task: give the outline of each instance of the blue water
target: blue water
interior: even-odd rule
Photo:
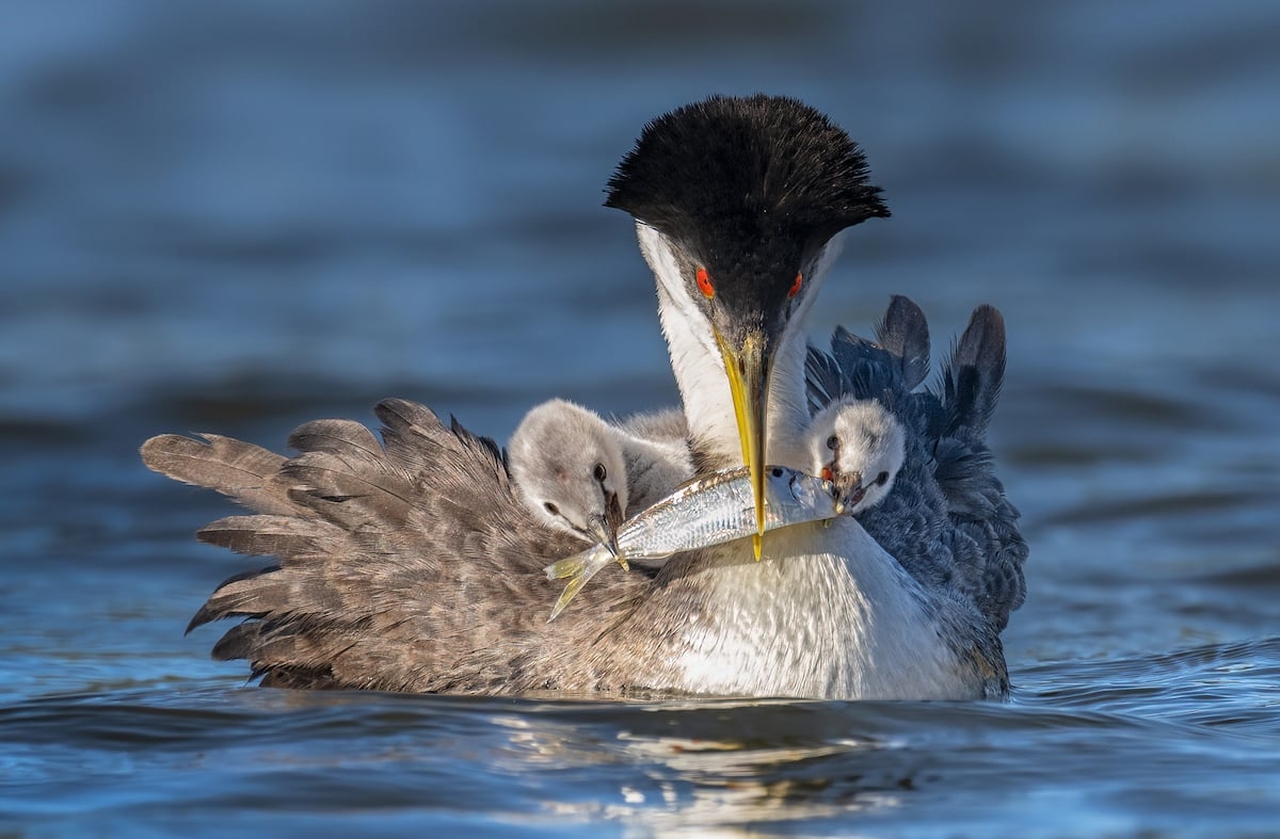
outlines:
[[[1273,3],[708,3],[173,3],[167,2],[6,3],[0,34],[0,565],[0,835],[654,835],[1268,835],[1280,830],[1280,107],[1280,8]],[[978,302],[996,303],[1008,320],[1011,363],[992,441],[1031,548],[1028,599],[1004,635],[1015,692],[1009,704],[728,702],[596,703],[561,697],[497,700],[269,691],[247,685],[244,665],[207,659],[218,629],[181,631],[216,583],[247,565],[190,534],[228,509],[220,499],[146,472],[135,451],[159,431],[214,431],[279,448],[293,425],[318,415],[364,418],[380,396],[405,395],[503,440],[530,404],[559,394],[617,414],[674,403],[675,390],[655,321],[652,286],[624,215],[600,207],[603,182],[647,118],[712,92],[794,94],[829,113],[862,143],[895,216],[857,228],[821,299],[816,331],[841,323],[865,334],[894,292],[911,295],[929,315],[938,356]]]

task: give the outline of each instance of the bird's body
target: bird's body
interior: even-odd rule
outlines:
[[[289,459],[225,438],[157,437],[142,447],[146,464],[172,477],[216,489],[250,507],[256,515],[227,518],[201,531],[201,538],[240,552],[278,557],[278,565],[234,577],[217,589],[191,623],[241,617],[213,650],[220,658],[246,658],[269,685],[484,693],[664,691],[841,698],[967,698],[1002,694],[1007,684],[997,627],[966,590],[912,567],[950,562],[949,557],[891,556],[881,545],[939,541],[914,538],[912,509],[874,538],[852,517],[769,532],[755,547],[747,540],[677,555],[655,571],[602,575],[555,624],[544,620],[557,589],[541,568],[582,548],[580,539],[540,525],[518,497],[496,446],[410,402],[382,402],[383,445],[358,424],[335,421],[307,424],[290,439],[300,455]],[[689,454],[698,473],[743,466],[751,469],[761,533],[764,463],[803,469],[810,455],[804,320],[837,250],[835,234],[868,218],[887,215],[856,145],[824,116],[793,99],[759,96],[741,99],[714,97],[651,122],[610,183],[607,204],[635,216],[642,251],[657,279],[660,318],[681,395]],[[908,463],[882,506],[906,494],[907,471],[926,431],[907,426]]]
[[[665,640],[650,649],[664,650],[670,662],[656,662],[659,672],[648,677],[662,689],[697,693],[842,698],[977,698],[1000,695],[1004,688],[1004,664],[989,657],[999,642],[962,603],[941,603],[914,580],[850,517],[840,517],[828,523],[792,527],[766,535],[762,560],[757,564],[748,544],[740,542],[673,559],[664,566],[657,579],[664,583],[625,626],[629,638]]]

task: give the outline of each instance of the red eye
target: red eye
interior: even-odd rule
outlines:
[[[801,289],[803,280],[802,273],[798,272],[795,277],[794,281],[788,292],[788,297],[791,298],[797,295]]]
[[[697,285],[704,296],[709,299],[714,296],[714,289],[706,269],[701,267],[697,269],[695,277]]]

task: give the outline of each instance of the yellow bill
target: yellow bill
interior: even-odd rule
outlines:
[[[739,348],[735,348],[716,331],[715,336],[723,357],[740,437],[743,461],[749,470],[758,529],[753,538],[753,547],[756,560],[760,561],[762,549],[762,537],[765,531],[765,514],[764,497],[767,413],[768,354],[764,335],[758,332],[749,333]]]

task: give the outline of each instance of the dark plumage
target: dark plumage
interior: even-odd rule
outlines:
[[[934,388],[915,391],[927,375],[930,344],[927,322],[920,308],[906,297],[894,296],[872,343],[837,327],[828,353],[811,348],[806,367],[810,405],[815,410],[843,396],[877,399],[890,408],[908,431],[906,463],[886,501],[859,517],[866,530],[916,578],[930,587],[953,585],[970,597],[998,632],[1026,597],[1022,566],[1029,551],[1017,527],[1018,512],[1005,497],[985,437],[1002,385],[1006,359],[1004,321],[994,306],[977,307]]]

